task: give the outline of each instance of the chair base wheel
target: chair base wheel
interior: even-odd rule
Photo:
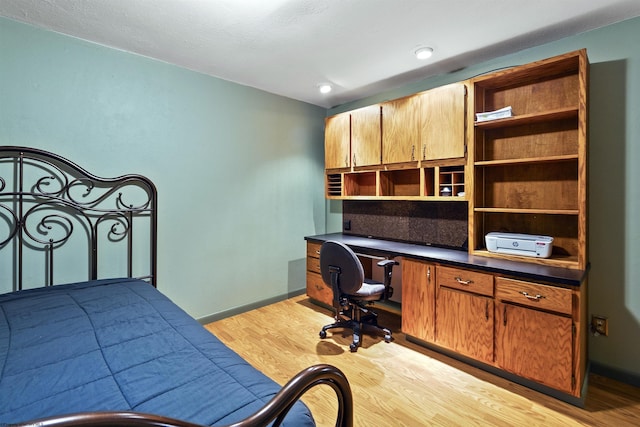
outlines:
[[[327,334],[325,330],[321,330],[319,334],[320,338],[322,339],[326,338]]]
[[[350,348],[351,353],[352,352],[356,352],[358,348],[358,345],[357,345],[353,343],[351,343],[349,348]]]
[[[392,338],[390,334],[385,334],[384,337],[385,342],[389,343],[390,341],[391,343]]]

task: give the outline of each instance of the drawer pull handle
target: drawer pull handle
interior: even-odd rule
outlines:
[[[537,301],[541,299],[545,298],[545,297],[539,294],[533,295],[528,294],[526,291],[521,291],[520,293],[528,299],[531,300]]]
[[[459,277],[455,277],[455,279],[459,284],[467,286],[471,284],[472,283],[474,283],[473,280],[463,280],[463,279]]]
[[[316,254],[320,255],[318,254],[320,254],[320,250],[316,250],[316,252],[315,250]]]

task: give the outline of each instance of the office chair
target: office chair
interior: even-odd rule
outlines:
[[[327,241],[322,244],[320,251],[320,267],[323,280],[333,290],[333,304],[336,322],[323,327],[319,334],[321,338],[326,338],[326,331],[335,328],[348,328],[353,330],[353,341],[350,345],[350,352],[356,352],[361,343],[361,334],[364,326],[370,326],[383,332],[385,341],[391,342],[391,330],[377,324],[377,314],[366,307],[376,301],[386,300],[392,295],[391,278],[393,266],[399,263],[389,259],[380,261],[376,264],[384,268],[384,283],[365,279],[363,267],[357,256],[348,246],[336,241]]]

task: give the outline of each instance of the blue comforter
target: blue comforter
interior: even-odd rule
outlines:
[[[148,283],[133,279],[110,279],[23,291],[0,295],[0,423],[16,423],[43,417],[76,412],[113,410],[151,413],[207,425],[226,424],[238,421],[255,412],[274,396],[281,387],[250,365]],[[297,426],[314,425],[310,412],[298,401],[287,417],[284,425]]]

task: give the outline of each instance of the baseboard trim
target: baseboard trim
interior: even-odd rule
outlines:
[[[301,295],[306,293],[306,287],[301,289],[284,294],[279,295],[274,297],[244,305],[196,319],[200,324],[204,325],[210,323],[229,317],[249,311],[268,305]]]
[[[591,373],[599,375],[610,378],[617,381],[631,385],[636,387],[640,387],[640,375],[619,369],[614,368],[592,361],[590,363]]]

